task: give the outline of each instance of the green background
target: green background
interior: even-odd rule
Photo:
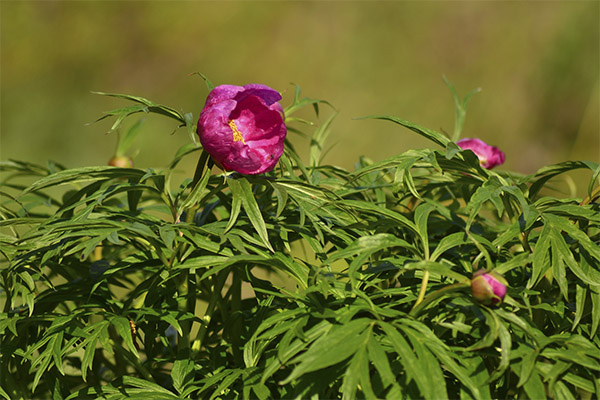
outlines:
[[[505,168],[528,174],[545,165],[571,159],[600,160],[599,78],[599,1],[557,2],[287,2],[101,1],[33,2],[1,1],[1,157],[44,163],[50,158],[71,167],[106,164],[115,148],[116,136],[106,134],[112,122],[105,121],[87,126],[107,111],[129,104],[120,100],[93,95],[91,91],[117,92],[141,96],[198,116],[208,91],[200,78],[189,73],[201,71],[216,84],[264,83],[284,93],[284,106],[290,103],[296,83],[306,96],[328,100],[339,110],[329,142],[334,146],[324,160],[351,170],[361,154],[377,160],[430,144],[409,131],[388,122],[353,119],[370,114],[394,115],[433,129],[453,132],[455,104],[441,76],[453,82],[461,96],[478,87],[483,90],[470,101],[463,137],[478,137],[506,152]],[[174,122],[149,115],[133,147],[137,168],[165,166],[178,147],[190,140],[183,128],[172,134]],[[193,174],[193,159],[181,165],[183,175]],[[303,139],[293,134],[292,141],[299,144]]]

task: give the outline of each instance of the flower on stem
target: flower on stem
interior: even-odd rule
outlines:
[[[200,114],[197,132],[203,147],[210,154],[214,161],[226,170],[230,170],[249,175],[265,173],[273,169],[281,156],[284,148],[284,142],[287,132],[284,122],[284,114],[283,109],[279,102],[281,95],[275,90],[260,84],[249,84],[244,86],[224,85],[215,87],[209,94],[204,107]]]
[[[478,271],[473,275],[473,279],[471,281],[471,286],[473,297],[480,302],[487,305],[492,305],[499,304],[503,300],[507,290],[507,283],[503,277],[493,272],[487,272],[483,269]]]
[[[480,164],[483,168],[490,169],[505,162],[505,154],[495,146],[491,146],[479,139],[475,138],[464,138],[455,143],[461,148],[472,150],[477,156],[479,158]]]

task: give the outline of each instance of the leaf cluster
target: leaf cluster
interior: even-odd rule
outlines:
[[[307,164],[289,142],[276,170],[262,177],[214,172],[208,156],[195,142],[183,147],[164,170],[106,167],[65,168],[54,164],[43,166],[17,161],[2,162],[0,306],[0,395],[6,398],[260,398],[474,398],[591,398],[600,396],[600,260],[599,165],[592,162],[567,162],[546,167],[529,176],[483,169],[472,151],[464,151],[442,134],[392,116],[375,116],[428,138],[436,148],[409,151],[376,163],[363,157],[352,172],[322,163],[324,144],[335,112],[321,118],[318,108],[329,103],[301,97],[299,88],[285,115],[289,129],[310,138]],[[490,307],[477,303],[470,294],[470,278],[478,268],[503,274],[510,286],[501,306]],[[137,97],[113,94],[136,104],[107,113],[119,123],[134,112],[155,112],[175,119],[191,130],[188,115]],[[578,168],[592,171],[587,198],[565,198],[554,188],[561,175]],[[176,184],[171,175],[182,157],[199,157],[196,175]],[[292,116],[304,106],[314,106],[318,120],[315,124]],[[375,122],[359,121],[366,127]]]

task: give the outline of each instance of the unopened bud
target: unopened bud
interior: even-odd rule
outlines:
[[[507,282],[499,275],[493,272],[487,272],[483,269],[478,271],[473,275],[473,279],[471,281],[472,294],[475,299],[483,304],[490,305],[499,304],[503,299],[507,290]]]
[[[126,156],[114,156],[109,160],[108,165],[116,167],[125,168],[133,168],[133,162],[131,158]]]

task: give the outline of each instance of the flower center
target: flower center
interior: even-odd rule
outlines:
[[[233,141],[236,142],[240,141],[244,144],[246,144],[243,137],[241,132],[238,129],[236,125],[234,120],[230,120],[228,124],[231,128],[233,133]]]

